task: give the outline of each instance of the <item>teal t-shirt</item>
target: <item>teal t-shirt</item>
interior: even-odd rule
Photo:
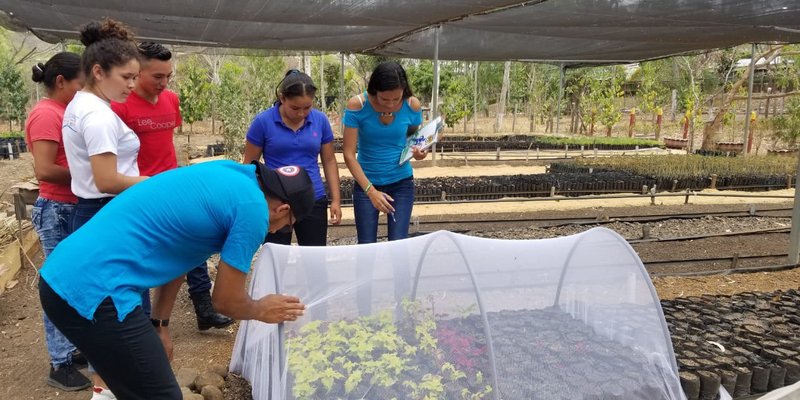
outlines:
[[[254,165],[243,165],[229,161],[216,161],[167,171],[128,188],[105,206],[83,226],[60,243],[49,256],[41,270],[41,277],[83,317],[91,320],[99,304],[108,296],[113,300],[121,322],[136,306],[141,305],[141,294],[147,289],[160,286],[186,273],[215,253],[219,253],[224,262],[245,273],[249,272],[253,255],[264,240],[268,227],[268,209],[265,197],[257,181]]]
[[[382,124],[379,119],[379,113],[374,110],[367,100],[361,110],[356,111],[350,110],[345,111],[344,126],[358,129],[357,158],[362,169],[370,182],[376,185],[384,185],[393,183],[412,176],[413,172],[410,162],[399,164],[400,156],[406,145],[409,127],[418,127],[422,122],[422,116],[421,111],[415,111],[409,106],[408,101],[404,100],[401,109],[394,114],[394,120],[388,125]]]

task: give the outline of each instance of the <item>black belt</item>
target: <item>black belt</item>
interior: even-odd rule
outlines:
[[[114,197],[113,196],[111,197],[106,197],[94,199],[86,199],[78,197],[78,204],[86,204],[90,205],[92,204],[99,205],[103,205],[111,201]]]

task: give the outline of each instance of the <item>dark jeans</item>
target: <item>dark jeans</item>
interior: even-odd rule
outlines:
[[[327,196],[315,201],[311,214],[306,217],[292,226],[292,231],[288,230],[274,233],[268,233],[265,240],[266,242],[279,244],[290,245],[293,231],[297,237],[297,241],[300,246],[325,246],[327,242],[327,236],[328,218],[327,216],[328,202]]]
[[[159,337],[149,320],[140,307],[136,307],[122,322],[118,322],[118,315],[111,297],[105,299],[96,310],[92,321],[83,318],[41,278],[39,284],[41,304],[44,310],[58,329],[77,347],[102,377],[116,397],[121,400],[150,400],[154,399],[173,400],[182,400],[182,395]]]
[[[208,272],[207,263],[204,262],[191,270],[186,274],[186,279],[188,287],[188,293],[193,294],[208,292],[211,290],[212,286]]]
[[[105,197],[107,198],[93,199],[85,199],[79,198],[78,202],[75,207],[69,226],[69,232],[72,233],[76,231],[85,224],[105,206],[109,202],[114,199],[111,197]],[[145,314],[149,317],[151,313],[151,308],[150,291],[148,290],[142,294],[142,308]]]
[[[385,193],[393,198],[392,206],[395,210],[394,215],[387,216],[388,234],[389,241],[407,238],[414,199],[414,181],[412,176],[399,181],[385,185],[374,185],[375,189]],[[359,245],[360,244],[377,242],[377,232],[379,212],[372,204],[369,198],[358,184],[353,186],[353,199],[354,215]]]
[[[294,225],[291,230],[267,234],[265,241],[271,243],[290,245],[293,231],[297,237],[297,241],[300,246],[326,246],[327,242],[328,212],[328,197],[317,199],[310,215]],[[308,282],[309,291],[308,296],[304,296],[304,301],[313,302],[327,294],[328,277],[324,258],[309,260],[303,263]],[[327,317],[327,302],[321,302],[308,310],[311,317],[315,319],[323,319]]]

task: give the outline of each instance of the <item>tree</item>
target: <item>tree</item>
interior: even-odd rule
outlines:
[[[584,120],[589,121],[593,127],[595,120],[604,126],[606,129],[606,136],[610,136],[614,125],[621,119],[621,115],[616,105],[619,99],[622,95],[622,83],[624,74],[620,73],[619,67],[612,66],[610,67],[597,67],[591,68],[583,75],[579,79],[585,86],[583,108]]]
[[[190,133],[193,133],[193,123],[201,120],[207,116],[209,112],[212,85],[211,84],[208,69],[201,65],[196,57],[190,57],[181,63],[179,75],[178,89],[180,101],[180,110],[184,122],[189,124],[190,128]],[[188,133],[187,140],[190,140]]]
[[[646,113],[653,113],[655,120],[655,111],[660,107],[664,107],[669,99],[670,91],[669,87],[662,78],[669,73],[670,64],[665,60],[658,60],[654,61],[641,62],[638,72],[639,84],[638,92],[640,100],[639,106],[642,111]]]
[[[715,146],[715,138],[723,124],[724,118],[740,90],[748,79],[750,75],[744,70],[738,80],[731,84],[727,91],[722,97],[721,103],[718,107],[717,113],[712,121],[704,127],[702,149],[707,150],[712,150]],[[764,59],[768,66],[780,53],[784,45],[770,46],[755,57],[756,60]]]
[[[244,80],[242,79],[245,69],[237,63],[229,60],[222,63],[220,70],[220,81],[214,92],[215,101],[222,125],[221,131],[224,143],[226,157],[233,160],[240,161],[243,155],[245,136],[253,115],[252,111],[254,108],[252,102],[246,95]]]
[[[473,111],[471,106],[473,94],[471,78],[472,74],[465,73],[452,76],[444,83],[442,92],[440,109],[445,119],[445,123],[448,127],[452,127],[463,119],[472,115]]]
[[[242,87],[243,95],[246,99],[249,107],[247,111],[249,114],[254,115],[270,107],[276,100],[276,91],[277,87],[285,75],[286,69],[286,65],[283,58],[274,56],[265,57],[259,56],[245,56],[242,61],[236,64],[243,64],[243,75],[239,77],[248,83]]]
[[[772,118],[771,123],[773,130],[773,138],[777,141],[791,148],[796,148],[798,140],[800,139],[800,98],[794,97],[789,100],[785,106],[783,114]]]
[[[510,84],[510,78],[511,62],[507,60],[504,64],[502,84],[500,94],[498,101],[498,105],[496,117],[495,132],[498,132],[503,129],[503,120],[506,110],[506,102]]]

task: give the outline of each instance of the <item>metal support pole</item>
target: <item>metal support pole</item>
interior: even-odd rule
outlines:
[[[344,53],[340,53],[340,76],[339,95],[341,107],[340,118],[340,131],[343,136],[344,130],[344,115],[346,107],[347,102],[345,92],[345,68]]]
[[[327,111],[326,93],[325,92],[326,88],[325,81],[324,67],[325,69],[324,59],[325,55],[323,53],[320,57],[320,80],[319,84],[321,91],[321,105],[322,111],[326,113]]]
[[[474,66],[473,93],[473,135],[477,137],[477,104],[478,82],[478,73],[479,63],[475,61]]]
[[[564,63],[560,63],[560,80],[558,98],[556,118],[556,133],[559,133],[560,119],[561,109],[562,95],[564,90],[565,80],[564,67]]]
[[[754,75],[755,65],[757,60],[755,60],[756,54],[756,45],[757,44],[753,43],[751,49],[751,60],[748,73],[749,75],[748,90],[746,107],[745,120],[745,125],[743,135],[743,147],[742,154],[745,155],[747,154],[747,145],[750,126],[751,100],[752,96]]]
[[[800,191],[798,188],[798,180],[800,180],[800,156],[798,156],[797,167],[797,174],[795,177],[795,189],[794,204],[792,216],[792,223],[790,237],[790,246],[788,256],[789,263],[796,266],[800,260],[799,252],[800,254]]]
[[[435,28],[434,42],[434,68],[433,87],[431,111],[431,117],[432,119],[436,118],[439,114],[438,112],[440,75],[439,56],[439,47],[441,26],[440,25]],[[437,145],[435,142],[432,147],[432,165],[436,167],[436,155]]]

